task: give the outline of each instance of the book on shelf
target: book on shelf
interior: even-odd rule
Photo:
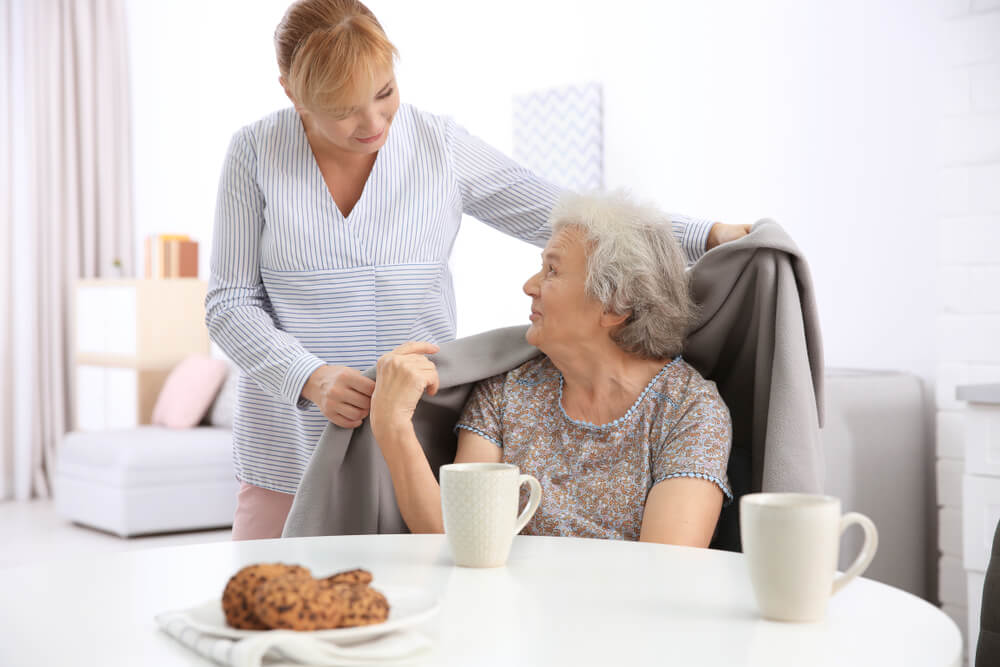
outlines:
[[[145,258],[145,277],[149,279],[170,278],[198,278],[198,243],[186,235],[172,234],[148,235],[145,240],[144,250]]]

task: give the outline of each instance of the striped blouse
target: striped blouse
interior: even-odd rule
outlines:
[[[234,419],[234,464],[238,480],[274,491],[294,493],[327,420],[315,405],[300,396],[309,375],[326,363],[366,370],[382,355],[407,340],[448,341],[456,336],[455,298],[448,260],[464,212],[499,230],[540,247],[549,239],[547,218],[561,192],[446,118],[401,105],[360,197],[348,216],[344,217],[333,200],[312,153],[298,114],[288,107],[239,130],[233,137],[222,168],[215,219],[206,318],[211,338],[241,368]],[[673,216],[674,232],[691,262],[703,252],[711,221]]]

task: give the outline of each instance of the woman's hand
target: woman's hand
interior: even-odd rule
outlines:
[[[723,243],[736,240],[745,236],[751,232],[752,225],[748,224],[733,224],[715,223],[710,230],[706,244],[706,250],[710,250],[715,247]]]
[[[371,424],[376,441],[383,442],[382,435],[394,430],[411,428],[413,411],[425,391],[430,395],[436,394],[439,386],[439,379],[435,365],[425,355],[438,352],[438,346],[428,342],[408,342],[382,356],[377,363],[377,384],[372,397]]]
[[[369,415],[371,398],[376,383],[354,369],[342,366],[326,365],[314,371],[307,381],[302,392],[303,396],[318,406],[323,414],[333,423],[344,428],[355,428],[361,425],[363,419]]]

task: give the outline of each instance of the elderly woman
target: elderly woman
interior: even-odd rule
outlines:
[[[542,254],[542,268],[525,283],[524,291],[531,299],[531,325],[525,337],[544,354],[509,372],[482,381],[474,388],[456,427],[459,435],[456,462],[505,462],[537,477],[543,488],[542,505],[523,531],[528,534],[626,539],[708,547],[723,504],[733,500],[726,473],[731,441],[731,418],[715,387],[681,358],[682,342],[693,315],[682,253],[671,234],[669,219],[657,210],[632,203],[622,194],[587,196],[565,195],[551,215],[552,236]],[[436,393],[438,382],[435,366],[425,355],[438,351],[433,343],[407,343],[380,358],[371,410],[371,428],[389,467],[401,513],[412,532],[443,532],[440,489],[412,428],[412,414],[423,392]]]

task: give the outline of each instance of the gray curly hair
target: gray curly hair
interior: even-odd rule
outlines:
[[[587,249],[587,274],[584,288],[588,295],[601,302],[608,311],[629,317],[612,335],[614,342],[626,352],[648,359],[671,358],[681,353],[686,335],[696,316],[696,307],[690,296],[686,264],[678,243],[674,238],[669,216],[653,206],[635,202],[624,190],[604,193],[565,194],[553,210],[550,219],[553,235],[568,226],[581,230]]]

